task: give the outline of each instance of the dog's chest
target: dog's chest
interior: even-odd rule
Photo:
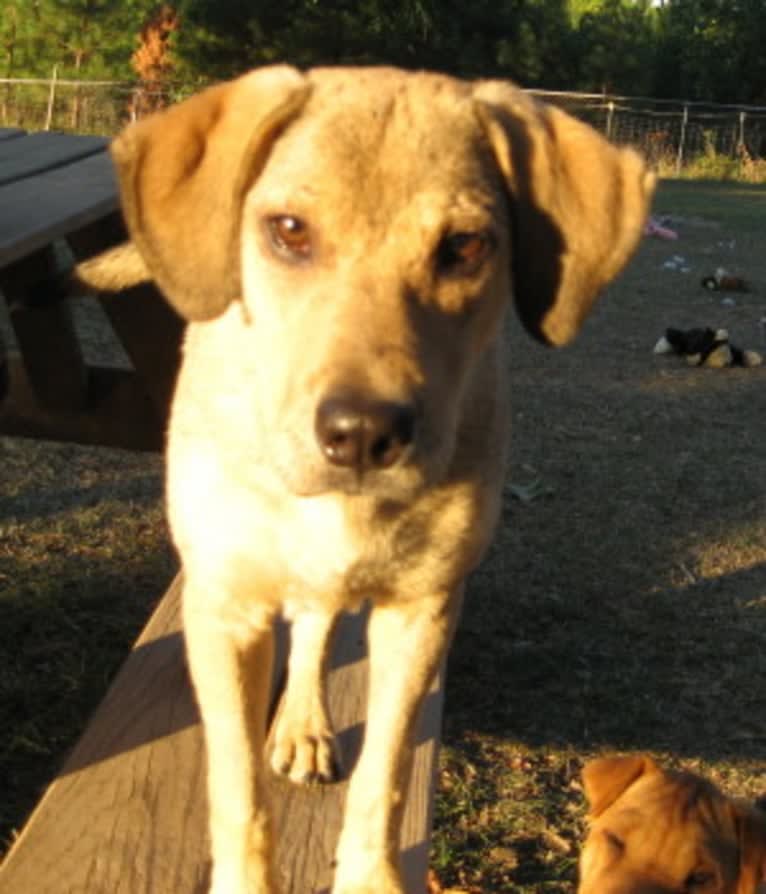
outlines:
[[[332,497],[322,497],[305,500],[291,500],[277,531],[278,551],[286,583],[285,602],[290,603],[304,601],[315,593],[326,599],[330,597],[353,603],[360,596],[349,591],[348,580],[353,568],[376,565],[376,554],[381,549],[380,532],[374,537],[370,528],[351,516],[340,501]]]
[[[244,586],[236,590],[256,592],[260,581],[270,581],[286,616],[321,602],[322,608],[355,609],[367,598],[377,599],[391,596],[398,588],[402,575],[411,562],[401,561],[397,554],[401,552],[402,521],[382,521],[370,506],[348,506],[348,501],[336,495],[327,495],[308,499],[285,497],[278,500],[278,508],[270,500],[227,500],[230,525],[225,555],[218,556],[219,562],[237,570],[235,575]],[[409,556],[417,563],[422,557]]]
[[[288,522],[280,533],[280,555],[287,584],[284,596],[286,614],[317,598],[324,604],[334,600],[339,608],[354,609],[367,599],[375,601],[406,600],[436,588],[455,577],[456,563],[464,574],[467,549],[465,505],[455,502],[442,505],[438,513],[428,499],[418,500],[406,507],[391,508],[374,501],[350,501],[330,495],[319,499],[297,501]]]

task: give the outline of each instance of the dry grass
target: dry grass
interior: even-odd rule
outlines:
[[[160,458],[114,450],[94,449],[0,438],[2,489],[0,500],[0,610],[3,618],[0,643],[0,832],[9,839],[58,767],[108,685],[172,573],[173,560],[168,546],[161,495]]]
[[[660,175],[664,177],[679,176],[688,180],[733,181],[760,184],[766,183],[766,159],[751,156],[745,147],[741,147],[737,154],[732,156],[717,153],[710,142],[705,152],[683,165],[679,172],[676,157],[671,153],[658,160],[657,165]]]
[[[604,300],[578,344],[560,353],[548,352],[513,330],[514,463],[502,527],[488,563],[474,576],[450,665],[432,866],[442,884],[471,892],[563,892],[572,891],[584,811],[578,776],[583,760],[601,751],[643,749],[667,762],[700,768],[732,792],[752,797],[766,789],[763,755],[766,744],[766,513],[766,370],[697,370],[651,352],[666,326],[725,325],[741,346],[766,349],[759,320],[766,313],[765,190],[743,185],[664,184],[657,207],[676,216],[679,242],[646,240],[634,264]],[[173,572],[162,515],[160,462],[156,457],[0,439],[0,605],[4,620],[0,644],[0,823],[9,839],[60,762]],[[721,264],[753,281],[756,290],[730,306],[699,286],[699,278]],[[683,255],[692,272],[663,269],[674,254]]]
[[[763,252],[765,188],[664,183],[657,202],[658,212],[674,214],[679,241],[646,240],[632,266],[606,297],[576,345],[557,354],[530,344],[522,333],[513,332],[514,462],[504,524],[489,561],[474,577],[450,663],[434,857],[441,883],[472,892],[571,892],[585,815],[578,774],[587,757],[611,751],[647,750],[666,763],[680,763],[708,774],[733,793],[752,797],[765,791],[766,702],[762,684],[766,670],[766,369],[702,371],[651,352],[666,327],[725,326],[740,346],[766,350],[760,319],[766,312],[766,257]],[[700,277],[722,265],[752,280],[756,292],[734,296],[734,306],[700,287]],[[675,255],[682,255],[690,273],[663,267]]]

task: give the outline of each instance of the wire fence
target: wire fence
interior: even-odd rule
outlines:
[[[559,106],[595,127],[616,143],[633,145],[642,151],[651,163],[665,172],[679,172],[702,157],[716,156],[738,160],[763,161],[766,157],[766,106],[723,105],[594,94],[532,90],[533,94]],[[0,127],[15,126],[27,129],[100,134],[111,136],[126,124],[178,100],[193,91],[182,85],[161,88],[151,85],[109,81],[77,81],[58,79],[49,79],[0,79]]]
[[[151,112],[169,105],[191,92],[191,90],[159,88],[150,85],[111,81],[77,81],[54,78],[48,79],[0,79],[0,127],[20,127],[30,131],[48,130],[113,136],[125,125]]]
[[[766,107],[738,105],[727,105],[647,98],[541,91],[531,91],[542,98],[563,108],[575,116],[586,121],[616,143],[637,146],[654,166],[679,171],[703,157],[714,155],[737,160],[747,158],[757,162],[766,158]]]

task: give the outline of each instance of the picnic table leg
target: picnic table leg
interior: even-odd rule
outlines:
[[[47,277],[55,277],[56,263],[53,246],[48,246],[0,271],[0,288],[5,296],[12,326],[22,354],[27,376],[41,405],[56,410],[78,410],[84,406],[87,395],[87,371],[68,305],[61,301],[45,302],[45,294],[33,294],[35,287]]]
[[[180,347],[184,323],[150,281],[116,294],[97,294],[99,301],[146,391],[164,421],[167,417],[180,361]],[[68,236],[67,241],[77,261],[87,259],[127,239],[120,215],[115,215],[107,221],[88,226]]]

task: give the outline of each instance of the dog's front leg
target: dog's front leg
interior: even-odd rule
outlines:
[[[271,765],[276,773],[287,776],[295,783],[332,782],[336,777],[338,761],[326,703],[326,675],[333,634],[338,618],[337,613],[308,609],[296,614],[291,624],[291,640],[286,691],[276,720]]]
[[[204,609],[206,593],[186,583],[184,595],[184,623],[189,665],[203,721],[207,751],[207,776],[209,823],[213,864],[210,894],[276,894],[277,890],[271,863],[272,843],[265,782],[263,753],[273,654],[273,633],[267,616],[256,623],[230,625]]]
[[[367,721],[363,749],[349,786],[343,826],[337,853],[337,868],[332,894],[405,894],[399,863],[399,835],[412,763],[414,731],[420,708],[451,641],[462,598],[461,586],[453,592],[424,599],[376,606],[371,613],[368,632],[370,681]]]

